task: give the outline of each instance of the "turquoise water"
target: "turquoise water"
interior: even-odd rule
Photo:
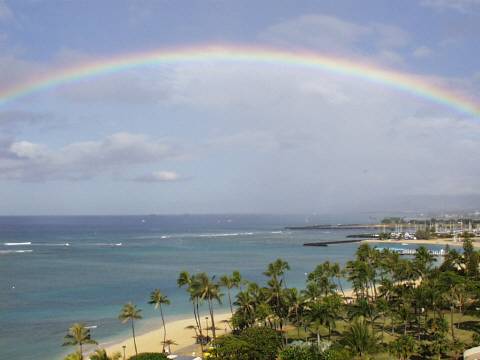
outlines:
[[[62,340],[70,324],[78,321],[97,326],[91,333],[101,343],[128,336],[128,329],[117,320],[118,311],[125,302],[132,301],[142,308],[145,319],[139,322],[139,331],[145,331],[158,322],[158,316],[147,303],[149,292],[158,287],[171,299],[172,305],[166,308],[167,319],[190,314],[190,305],[185,291],[176,287],[176,279],[180,271],[207,272],[213,276],[239,270],[245,278],[262,283],[264,279],[262,273],[268,263],[280,257],[288,261],[292,269],[287,276],[288,286],[304,287],[305,273],[311,271],[318,263],[328,260],[343,264],[353,256],[358,244],[348,244],[315,248],[302,246],[303,242],[342,239],[353,231],[285,231],[284,226],[301,223],[301,218],[257,216],[210,216],[89,217],[0,217],[0,359],[58,359],[69,350],[61,347]],[[15,242],[19,245],[4,245]]]

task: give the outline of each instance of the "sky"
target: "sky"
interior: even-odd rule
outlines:
[[[315,213],[448,211],[461,208],[480,209],[480,118],[381,84],[308,67],[248,62],[202,61],[139,67],[69,82],[0,105],[0,215],[149,214],[216,213]],[[455,91],[480,104],[480,0],[340,1],[115,0],[52,1],[34,0],[0,0],[0,91],[22,83],[38,75],[103,59],[168,48],[221,44],[266,47],[293,52],[305,51],[406,73]]]

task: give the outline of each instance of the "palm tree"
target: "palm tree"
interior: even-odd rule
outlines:
[[[239,271],[233,271],[232,274],[232,280],[235,288],[240,288],[242,284],[244,282],[241,275]]]
[[[369,327],[365,321],[361,321],[355,320],[349,329],[344,335],[343,341],[345,346],[355,355],[362,357],[367,354],[371,353],[375,351],[377,346],[377,340],[375,336],[371,333]]]
[[[141,313],[141,309],[138,309],[133,303],[129,302],[130,303],[125,304],[121,310],[121,311],[118,317],[119,319],[122,323],[126,323],[130,320],[131,326],[134,345],[135,353],[137,356],[138,354],[135,335],[134,321],[137,320],[142,319]]]
[[[271,277],[273,279],[277,280],[281,280],[281,284],[282,282],[286,288],[286,282],[284,276],[285,272],[290,269],[289,263],[281,259],[277,259],[272,263],[268,264],[267,271],[264,272],[264,275]]]
[[[182,271],[179,275],[177,281],[177,285],[180,287],[186,286],[186,289],[190,296],[190,300],[192,304],[194,317],[200,336],[200,342],[202,349],[203,353],[203,334],[201,321],[200,317],[199,306],[199,299],[198,294],[195,293],[195,289],[193,287],[194,279],[195,277],[190,275],[187,271]]]
[[[105,349],[96,349],[94,353],[91,355],[90,356],[90,360],[118,360],[122,357],[121,356],[120,352],[117,352],[112,355],[113,356],[108,356]]]
[[[210,279],[206,273],[200,273],[195,276],[194,281],[192,285],[195,294],[203,301],[207,301],[208,306],[211,320],[212,332],[213,338],[216,339],[216,333],[214,315],[213,302],[215,301],[221,304],[221,298],[222,294],[220,292],[218,283],[215,282],[213,277]]]
[[[240,291],[236,296],[236,300],[234,303],[237,307],[235,314],[242,317],[245,323],[249,325],[253,324],[255,321],[255,315],[256,305],[254,299],[249,291]]]
[[[220,277],[219,285],[226,288],[229,302],[230,309],[232,314],[233,314],[233,310],[231,296],[231,290],[234,286],[234,281],[233,277],[229,277],[228,275],[222,275],[224,276]]]
[[[98,344],[95,340],[91,339],[90,329],[86,328],[84,324],[80,323],[74,323],[69,329],[67,334],[64,338],[65,340],[62,346],[78,346],[78,352],[82,360],[83,357],[83,344]]]
[[[265,273],[263,274],[271,278],[268,282],[268,290],[269,294],[267,302],[269,303],[272,309],[279,320],[280,331],[282,332],[283,328],[284,320],[288,315],[288,308],[286,305],[282,295],[282,283],[284,286],[284,277],[285,271],[290,269],[289,264],[285,261],[281,259],[277,259],[277,260],[269,264]]]
[[[162,342],[162,343],[164,347],[167,346],[168,348],[168,353],[171,353],[171,346],[174,345],[178,345],[174,340],[168,339]]]
[[[74,351],[76,352],[67,355],[64,359],[65,360],[83,360],[83,356],[78,352],[80,351]]]
[[[195,339],[199,340],[199,335],[197,330],[197,326],[193,325],[189,325],[184,328],[187,330],[194,330],[195,334]]]
[[[295,287],[287,290],[285,296],[287,301],[288,307],[288,316],[290,320],[294,323],[297,328],[297,335],[299,338],[300,332],[301,320],[303,313],[305,309],[305,303],[304,299]]]
[[[342,306],[342,298],[337,294],[333,294],[327,296],[322,299],[322,307],[323,309],[321,319],[322,323],[328,328],[328,334],[329,340],[331,337],[332,329],[336,329],[336,321],[340,315],[340,313]]]
[[[418,274],[421,278],[423,278],[431,271],[431,267],[434,261],[435,262],[436,260],[434,256],[433,256],[425,246],[420,246],[416,251],[415,255],[414,264],[415,267]]]
[[[170,301],[166,295],[162,294],[160,290],[159,289],[155,289],[151,294],[149,304],[150,304],[154,305],[155,309],[159,309],[160,311],[162,321],[163,329],[163,342],[165,342],[166,338],[166,329],[165,322],[162,305],[169,305]],[[162,352],[165,352],[165,347],[163,344]]]
[[[391,343],[389,349],[390,353],[395,356],[400,360],[406,360],[410,359],[410,356],[415,352],[416,348],[415,341],[413,337],[404,335]]]

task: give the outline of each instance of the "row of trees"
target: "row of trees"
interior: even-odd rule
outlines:
[[[369,357],[375,354],[389,354],[399,359],[408,359],[412,356],[419,358],[458,358],[465,348],[480,344],[480,323],[478,319],[480,303],[479,253],[475,251],[470,240],[465,240],[463,253],[449,248],[443,262],[436,266],[436,258],[424,247],[420,247],[414,257],[405,258],[394,252],[387,250],[380,251],[365,244],[360,245],[353,260],[347,262],[343,268],[336,263],[326,262],[319,265],[308,275],[305,289],[288,288],[285,281],[285,274],[289,267],[285,261],[278,260],[268,266],[266,274],[266,286],[248,282],[237,294],[235,303],[236,309],[232,321],[235,336],[250,328],[264,327],[276,330],[281,336],[284,350],[279,350],[281,359],[308,359]],[[247,355],[226,357],[222,339],[216,342],[223,359],[251,359]],[[288,346],[292,340],[304,340],[303,346],[297,347]],[[228,343],[229,353],[234,354],[231,337]],[[348,281],[351,291],[345,291],[342,285]],[[314,348],[304,346],[315,342]]]
[[[406,258],[387,249],[380,251],[365,244],[360,245],[353,259],[343,266],[327,261],[318,265],[307,277],[305,288],[300,290],[287,286],[286,276],[291,267],[286,261],[279,259],[269,264],[264,272],[265,285],[247,281],[237,272],[217,278],[204,273],[192,274],[181,272],[177,280],[178,286],[185,289],[192,305],[194,323],[189,328],[193,329],[203,352],[206,344],[210,343],[215,347],[207,355],[214,359],[284,359],[305,359],[366,358],[375,354],[389,354],[399,359],[409,359],[412,355],[421,358],[456,358],[468,346],[480,344],[480,323],[477,318],[480,301],[479,253],[475,251],[471,241],[466,239],[462,253],[448,248],[443,262],[437,266],[436,259],[425,247],[420,247],[414,257]],[[224,296],[221,289],[225,291],[232,317],[230,323],[232,334],[217,336],[215,308]],[[66,344],[79,346],[78,353],[82,355],[84,344],[94,343],[88,330],[77,323],[66,337]],[[168,343],[163,307],[171,303],[159,289],[151,293],[149,303],[159,309],[163,328],[163,353]],[[124,306],[119,317],[125,323],[130,323],[136,354],[135,321],[141,318],[141,310],[131,303]],[[249,338],[259,334],[272,341],[271,347],[261,341],[255,350]],[[202,325],[202,314],[208,312],[210,324]]]

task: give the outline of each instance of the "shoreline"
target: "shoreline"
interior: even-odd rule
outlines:
[[[426,245],[440,245],[459,246],[463,246],[463,240],[455,242],[449,239],[440,239],[424,240],[420,239],[416,240],[394,240],[390,239],[386,240],[372,239],[366,239],[361,241],[361,243],[379,243],[398,244],[407,243],[405,244]],[[479,238],[475,238],[471,240],[474,248],[480,248],[480,242],[476,241]]]
[[[190,329],[184,329],[190,325],[194,325],[195,321],[193,315],[181,318],[166,322],[166,327],[167,339],[173,340],[178,345],[171,345],[171,354],[191,355],[193,352],[200,355],[200,345],[195,343],[195,331]],[[136,335],[137,348],[139,353],[146,352],[162,352],[163,328],[159,318],[159,326],[152,330]],[[111,343],[100,343],[97,347],[104,348],[109,355],[111,355],[116,352],[120,352],[123,357],[123,346],[126,345],[125,352],[127,358],[135,354],[133,342],[133,337],[131,336],[122,340]],[[230,328],[221,322],[224,320],[228,320],[232,317],[230,312],[222,312],[215,315],[216,328],[222,330],[217,330],[218,335],[229,332]],[[205,317],[202,317],[202,321],[205,321]]]

